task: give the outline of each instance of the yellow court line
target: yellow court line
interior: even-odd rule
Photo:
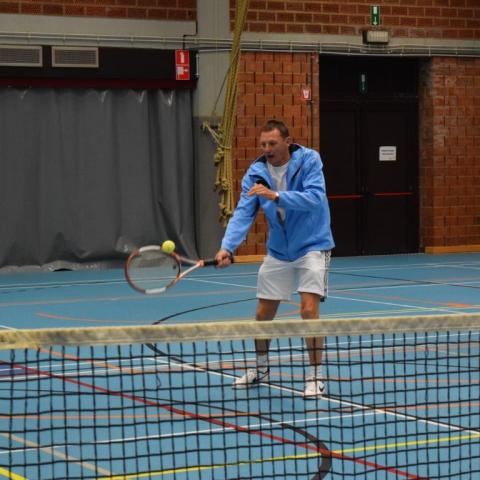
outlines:
[[[53,447],[44,447],[39,444],[21,437],[13,434],[1,433],[0,435],[11,441],[12,440],[32,448],[36,448],[43,452],[66,461],[67,462],[75,463],[86,469],[90,470],[96,473],[96,474],[111,475],[111,471],[101,467],[98,467],[90,462],[86,462],[76,457],[59,452]],[[0,474],[6,473],[8,479],[15,480],[29,480],[0,467]]]
[[[97,480],[132,480],[144,478],[152,478],[152,476],[162,476],[172,474],[186,473],[207,470],[212,470],[217,468],[236,467],[243,465],[248,465],[278,461],[282,461],[304,459],[313,457],[317,457],[323,454],[319,452],[310,453],[288,456],[265,458],[257,460],[241,461],[233,463],[208,465],[202,466],[196,466],[173,469],[160,471],[146,472],[139,474],[116,475],[114,476],[97,478]]]
[[[12,480],[28,480],[28,479],[24,477],[9,471],[5,469],[0,467],[0,476]]]
[[[396,442],[388,444],[382,445],[376,445],[368,447],[367,446],[333,451],[333,453],[343,454],[350,453],[354,453],[365,452],[380,449],[386,449],[402,447],[418,446],[431,444],[465,440],[471,440],[480,438],[480,433],[472,433],[465,435],[453,436],[444,437],[435,439],[423,440],[414,440],[407,442]]]
[[[270,462],[307,459],[322,456],[322,452],[315,452],[296,455],[266,458],[252,461],[245,461],[227,464],[220,464],[204,466],[196,466],[137,474],[118,475],[98,478],[97,480],[134,480],[144,478],[152,478],[152,476],[161,476],[173,474],[186,473],[195,471],[208,470],[233,466],[238,466],[246,464],[265,463]],[[336,456],[347,454],[365,452],[375,450],[384,450],[406,446],[410,447],[438,443],[466,440],[471,440],[480,438],[480,433],[472,433],[467,435],[449,436],[435,439],[425,440],[414,440],[407,442],[395,442],[387,444],[352,448],[331,451]]]

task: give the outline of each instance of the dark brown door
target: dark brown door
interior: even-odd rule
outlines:
[[[361,114],[361,154],[364,171],[363,191],[365,207],[364,211],[363,248],[362,252],[368,254],[418,252],[418,219],[416,177],[417,154],[410,130],[411,122],[415,123],[415,113],[407,103],[396,105],[380,105],[370,104]]]
[[[416,64],[408,63],[408,69],[396,69],[407,77],[403,86],[398,77],[387,79],[382,83],[380,78],[388,66],[369,60],[362,64],[362,59],[336,59],[321,60],[321,73],[326,75],[326,79],[321,80],[321,103],[320,116],[321,150],[332,217],[332,227],[337,247],[334,254],[342,255],[418,252],[418,194],[417,101],[416,92],[411,92],[412,82],[411,75],[416,75]],[[348,76],[348,80],[328,78],[339,74]],[[352,80],[367,79],[367,88]],[[343,66],[338,69],[338,61]]]

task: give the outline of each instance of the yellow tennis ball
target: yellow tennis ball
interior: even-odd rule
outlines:
[[[170,240],[167,240],[163,242],[162,247],[162,251],[165,253],[169,254],[175,251],[175,244],[174,242]]]

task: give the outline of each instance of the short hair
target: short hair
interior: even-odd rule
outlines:
[[[280,133],[283,139],[289,137],[289,131],[285,124],[281,121],[273,119],[268,121],[267,121],[263,127],[261,128],[261,132],[270,132],[276,129],[279,130]]]

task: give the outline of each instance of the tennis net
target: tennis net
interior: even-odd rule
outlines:
[[[472,479],[480,477],[480,315],[448,315],[436,316],[348,319],[342,320],[280,320],[269,322],[240,321],[134,327],[3,331],[0,335],[0,477],[15,479],[237,479],[351,479],[426,478]],[[324,337],[322,376],[327,388],[323,398],[307,399],[302,395],[309,364],[304,337]],[[255,364],[254,339],[272,339],[269,352],[269,381],[254,388],[233,389],[232,382]]]

